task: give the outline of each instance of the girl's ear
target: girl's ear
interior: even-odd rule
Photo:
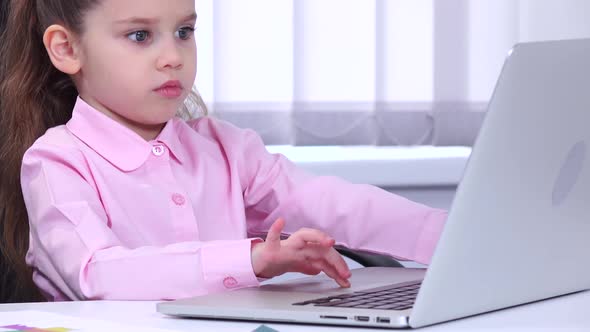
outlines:
[[[43,41],[51,61],[57,69],[66,74],[73,75],[78,73],[81,67],[80,54],[73,34],[63,26],[55,24],[48,27],[45,32],[43,37]]]

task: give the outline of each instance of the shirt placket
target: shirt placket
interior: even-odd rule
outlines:
[[[199,240],[199,234],[197,225],[197,221],[195,217],[192,204],[184,188],[176,179],[172,171],[169,149],[163,144],[158,142],[154,142],[152,148],[152,153],[154,161],[160,164],[158,177],[163,186],[163,190],[166,190],[167,202],[165,202],[169,208],[171,221],[165,221],[170,223],[174,229],[177,239],[182,239],[186,241],[194,241]]]

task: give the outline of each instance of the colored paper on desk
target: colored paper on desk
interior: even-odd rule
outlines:
[[[251,332],[280,332],[276,330],[269,327],[265,325],[261,325],[261,326]]]
[[[10,312],[0,312],[0,332],[74,332],[104,332],[108,331],[117,332],[167,332],[168,330],[148,328],[121,324],[104,321],[78,318],[45,312],[37,311],[12,311]]]

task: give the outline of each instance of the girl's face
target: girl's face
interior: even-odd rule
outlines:
[[[196,17],[194,0],[101,0],[100,4],[86,13],[79,45],[81,68],[74,78],[81,97],[90,105],[133,130],[148,140],[156,137],[166,121],[173,117],[191,90],[196,74],[196,46],[194,31]]]

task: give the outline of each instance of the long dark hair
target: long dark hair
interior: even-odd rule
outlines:
[[[0,302],[18,302],[43,300],[32,280],[32,271],[26,264],[24,258],[29,245],[29,223],[20,185],[20,169],[24,152],[49,128],[66,123],[70,119],[78,92],[71,78],[58,70],[52,65],[43,43],[43,33],[51,24],[61,24],[75,34],[80,35],[84,32],[83,20],[85,13],[100,3],[100,0],[1,0],[0,27],[0,76]],[[193,90],[177,114],[185,119],[207,114],[207,109],[199,94]]]
[[[42,299],[32,280],[32,272],[23,259],[28,248],[29,225],[20,185],[20,167],[24,153],[48,128],[66,123],[70,117],[78,93],[70,77],[59,71],[52,65],[42,42],[45,29],[52,24],[62,24],[75,33],[82,33],[82,15],[100,0],[14,0],[9,3],[3,0],[3,16],[5,25],[0,52],[0,227],[0,264],[4,265],[0,275],[0,302],[12,302],[33,301]]]

